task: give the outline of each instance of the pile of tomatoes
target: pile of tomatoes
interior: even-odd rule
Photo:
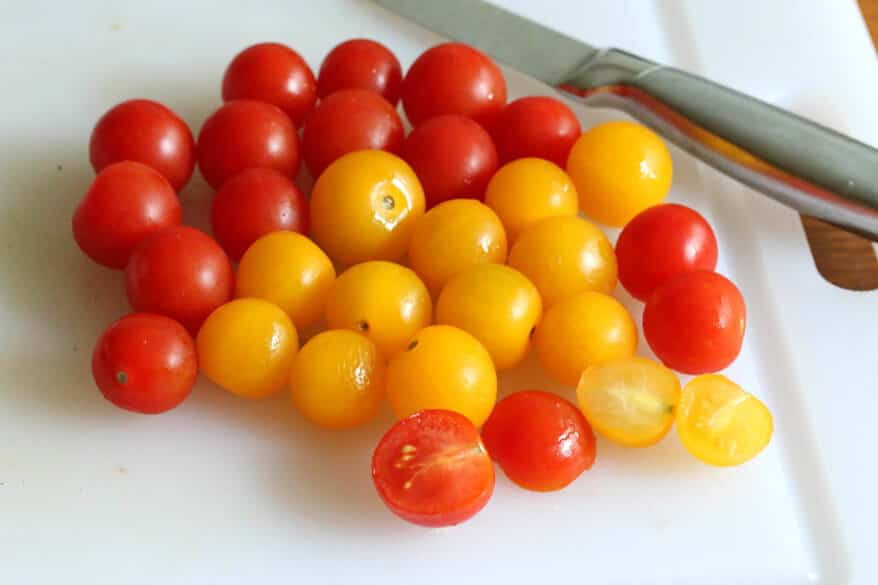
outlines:
[[[488,57],[463,43],[438,44],[418,57],[404,77],[394,54],[377,42],[359,39],[341,43],[326,57],[316,78],[300,55],[282,44],[259,44],[242,51],[227,67],[221,89],[225,103],[208,118],[195,141],[189,127],[171,109],[148,100],[117,104],[99,120],[91,136],[90,157],[97,176],[73,217],[73,233],[81,249],[99,264],[125,271],[125,291],[134,312],[112,324],[99,339],[93,354],[93,377],[104,396],[119,407],[146,414],[173,409],[189,395],[199,371],[221,388],[253,400],[287,389],[304,418],[324,428],[345,429],[368,422],[387,402],[399,420],[378,443],[371,471],[380,498],[402,518],[431,527],[464,521],[483,507],[493,493],[495,461],[515,484],[537,492],[563,489],[595,461],[595,434],[633,448],[655,444],[676,424],[680,440],[693,455],[714,465],[737,465],[759,454],[772,436],[772,418],[763,403],[717,372],[737,358],[745,333],[745,303],[736,285],[716,272],[717,242],[708,222],[688,206],[662,203],[672,183],[672,160],[662,140],[645,127],[624,120],[583,130],[566,104],[552,97],[527,97],[507,103],[504,75]],[[533,348],[548,377],[576,389],[578,404],[541,390],[518,391],[497,402],[497,371],[516,367]],[[211,213],[212,236],[181,224],[180,192],[196,167],[215,190]],[[658,360],[636,356],[639,330],[626,308],[612,296],[618,282],[645,304],[642,333]],[[302,162],[316,180],[307,198],[294,181]],[[592,220],[622,229],[615,247]],[[398,100],[414,129],[407,135],[397,107]],[[683,387],[673,370],[696,376]]]

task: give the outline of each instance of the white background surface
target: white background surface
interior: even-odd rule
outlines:
[[[720,239],[720,270],[738,282],[748,301],[750,325],[743,355],[727,373],[766,400],[776,416],[776,438],[760,458],[736,470],[711,469],[686,456],[673,434],[651,451],[623,450],[600,440],[596,466],[564,492],[542,495],[518,490],[499,473],[496,496],[479,516],[457,528],[428,531],[402,523],[382,508],[369,479],[369,453],[390,421],[389,413],[364,430],[334,434],[309,427],[281,396],[261,403],[244,402],[202,381],[182,408],[159,417],[129,416],[103,401],[90,378],[90,347],[107,324],[127,311],[120,274],[93,265],[75,248],[69,226],[73,208],[93,177],[87,158],[87,135],[102,112],[121,99],[144,97],[165,101],[197,129],[218,103],[223,68],[236,52],[254,41],[277,40],[295,47],[316,68],[328,49],[349,36],[370,36],[386,42],[406,65],[438,38],[364,1],[199,2],[0,3],[0,75],[4,89],[0,117],[0,583],[499,583],[706,584],[878,583],[872,531],[878,518],[875,427],[878,422],[878,293],[844,292],[822,281],[813,265],[796,215],[674,152],[676,177],[671,199],[694,205],[712,221]],[[539,21],[597,45],[620,47],[715,78],[878,144],[878,67],[854,1],[583,0],[530,2],[517,0],[506,4]],[[197,177],[182,194],[188,221],[204,227],[211,193]],[[503,377],[503,391],[547,385],[532,363]],[[507,71],[512,96],[550,91]],[[578,108],[584,126],[620,115]]]

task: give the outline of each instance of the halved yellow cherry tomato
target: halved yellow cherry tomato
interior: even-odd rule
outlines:
[[[580,208],[589,216],[606,225],[620,227],[646,208],[661,203],[667,194],[672,182],[672,160],[668,150],[661,138],[644,126],[630,121],[612,121],[595,126],[583,134],[573,146],[568,157],[567,170],[576,186]]]
[[[762,451],[769,442],[773,433],[773,422],[771,413],[761,401],[724,376],[715,374],[706,374],[693,379],[683,388],[676,416],[677,431],[684,447],[697,458],[707,463],[718,466],[732,466],[746,462]]]
[[[633,356],[590,367],[585,370],[577,387],[577,396],[580,407],[590,424],[597,432],[611,440],[626,446],[643,447],[654,444],[667,434],[674,422],[675,411],[680,395],[680,383],[675,373],[656,361],[637,356]]]

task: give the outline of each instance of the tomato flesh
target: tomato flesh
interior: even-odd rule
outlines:
[[[338,90],[355,88],[371,90],[379,94],[394,106],[397,104],[402,80],[402,69],[395,55],[384,45],[369,39],[351,39],[338,45],[328,53],[320,67],[317,83],[317,96],[322,99]]]

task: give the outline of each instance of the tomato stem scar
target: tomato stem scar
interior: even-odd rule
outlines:
[[[115,376],[118,383],[123,385],[127,383],[128,378],[127,374],[123,371],[118,371]]]

